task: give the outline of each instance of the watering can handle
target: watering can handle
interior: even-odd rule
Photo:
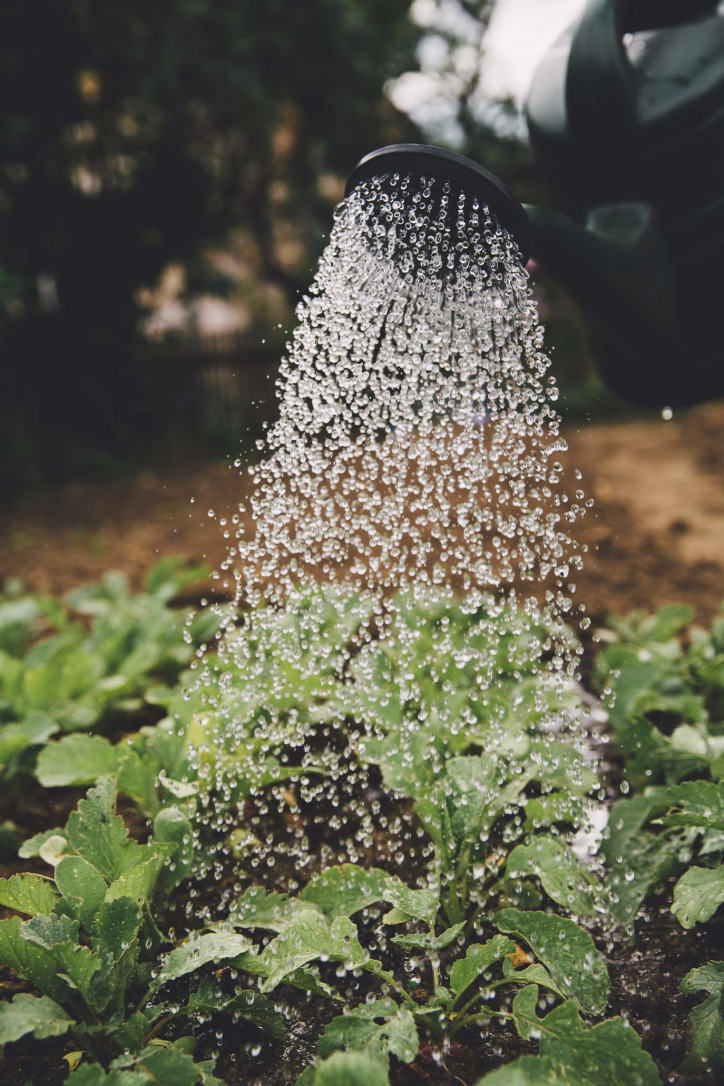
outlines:
[[[566,78],[566,96],[569,125],[579,139],[588,139],[600,150],[601,144],[610,141],[613,147],[620,147],[627,135],[631,140],[635,136],[637,79],[623,42],[623,36],[628,33],[691,22],[700,17],[715,14],[719,0],[588,0],[571,43]]]

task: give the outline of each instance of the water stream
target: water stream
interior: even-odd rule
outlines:
[[[369,801],[351,830],[349,808],[378,786],[367,770],[385,744],[395,743],[395,768],[387,770],[386,787],[405,796],[434,785],[446,758],[476,745],[507,777],[541,755],[536,743],[562,735],[576,747],[581,707],[571,692],[579,651],[567,624],[586,621],[575,604],[575,577],[583,561],[574,526],[587,504],[578,479],[565,476],[555,388],[531,291],[514,242],[477,202],[437,182],[396,177],[366,182],[338,207],[333,231],[280,371],[278,421],[269,429],[260,462],[249,469],[253,492],[218,578],[235,599],[216,656],[201,663],[199,681],[216,747],[249,756],[258,808],[269,809],[263,786],[274,776],[266,761],[283,745],[283,762],[299,767],[280,805],[303,796],[348,811],[340,820],[337,849],[326,847],[321,863],[358,860],[381,826]],[[255,853],[255,867],[272,867],[285,854],[303,882],[310,837],[287,819],[286,841],[262,833],[258,821],[240,836]],[[201,754],[199,771],[216,791],[233,797],[237,762],[228,769]],[[238,826],[238,813],[223,811],[219,828]],[[536,720],[536,739],[511,720]],[[322,727],[324,744],[309,737]],[[239,676],[245,689],[231,696]]]

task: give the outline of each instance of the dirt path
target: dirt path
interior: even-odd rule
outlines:
[[[582,469],[586,492],[594,497],[595,506],[581,525],[581,535],[591,548],[587,565],[578,582],[578,596],[598,622],[609,612],[624,613],[634,607],[647,609],[672,600],[693,603],[702,622],[717,613],[724,591],[724,403],[697,409],[672,420],[618,421],[567,429],[570,465]],[[216,566],[226,553],[219,518],[232,516],[244,491],[241,477],[229,462],[138,475],[135,479],[107,484],[76,484],[35,498],[5,515],[0,530],[0,578],[19,577],[31,588],[60,592],[98,577],[109,568],[125,569],[136,585],[156,558],[175,553]]]

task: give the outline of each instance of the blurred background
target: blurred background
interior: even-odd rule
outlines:
[[[451,147],[484,163],[504,178],[522,200],[546,201],[533,168],[520,111],[536,61],[582,6],[580,0],[269,0],[261,5],[250,0],[159,0],[152,4],[129,0],[3,0],[0,13],[0,486],[5,501],[65,480],[113,477],[178,454],[202,456],[253,446],[263,424],[274,416],[273,376],[294,320],[294,306],[312,277],[347,175],[362,154],[385,143],[422,140]],[[575,309],[552,284],[539,284],[543,319],[548,323],[557,376],[571,401],[596,404],[599,393]]]
[[[256,443],[275,414],[274,376],[295,322],[294,308],[311,281],[348,174],[364,153],[398,140],[434,142],[469,155],[499,174],[524,202],[551,204],[534,167],[521,112],[537,61],[581,10],[581,0],[157,0],[1,0],[0,22],[0,583],[63,591],[116,567],[138,582],[160,554],[219,562],[247,483],[232,466],[257,456]],[[721,440],[724,404],[704,405],[687,412],[635,413],[612,397],[598,380],[578,309],[557,284],[536,273],[534,287],[557,382],[571,466],[580,469],[595,506],[579,530],[591,553],[578,592],[594,618],[673,600],[692,602],[701,621],[714,615],[724,594],[724,457]]]

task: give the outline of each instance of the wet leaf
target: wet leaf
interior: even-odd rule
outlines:
[[[640,1039],[632,1028],[620,1018],[610,1019],[590,1028],[584,1026],[574,1003],[570,999],[542,1018],[537,1017],[538,988],[534,985],[522,990],[515,998],[512,1009],[518,1031],[524,1039],[540,1036],[540,1053],[538,1057],[526,1056],[485,1076],[476,1086],[486,1086],[617,1086],[635,1082],[640,1086],[660,1086],[661,1080],[651,1056],[641,1048]]]
[[[162,809],[156,816],[153,823],[153,845],[162,844],[173,846],[168,852],[165,865],[157,881],[158,888],[166,893],[177,886],[190,873],[194,855],[193,831],[190,822],[182,810],[176,806],[169,806]]]
[[[94,865],[109,883],[140,861],[144,856],[140,845],[130,840],[123,820],[115,813],[116,799],[115,783],[111,777],[101,778],[96,787],[90,789],[85,798],[79,802],[77,810],[70,814],[65,832],[69,843],[76,852]]]
[[[100,872],[91,863],[79,856],[65,856],[55,867],[55,882],[64,897],[75,897],[80,899],[78,918],[85,931],[89,931],[97,912],[105,898],[108,887]]]
[[[439,897],[435,888],[413,889],[407,886],[397,877],[388,875],[385,882],[383,899],[391,904],[408,918],[422,920],[430,926],[434,925],[439,908]]]
[[[680,878],[674,888],[674,899],[671,910],[684,928],[692,928],[696,924],[709,920],[724,901],[724,865],[714,868],[690,867]]]
[[[346,917],[338,917],[329,925],[324,917],[310,910],[300,914],[292,920],[283,933],[277,936],[265,949],[260,960],[266,971],[266,979],[261,990],[270,991],[287,976],[306,964],[317,960],[342,962],[349,969],[367,966],[370,957],[358,941],[355,924]]]
[[[507,955],[503,962],[503,975],[505,979],[515,983],[534,984],[542,985],[556,994],[562,999],[567,998],[552,978],[546,968],[538,962],[523,968],[516,968],[512,960]]]
[[[94,784],[100,776],[116,773],[119,765],[119,753],[105,737],[76,733],[47,744],[40,753],[37,764],[36,775],[43,787],[58,787],[77,786]]]
[[[709,996],[691,1011],[687,1022],[689,1051],[681,1069],[692,1074],[701,1075],[724,1071],[724,962],[710,961],[704,966],[691,970],[684,978],[679,987],[686,996],[705,991]]]
[[[405,949],[420,948],[429,951],[438,951],[447,947],[459,936],[466,926],[466,922],[462,921],[448,928],[437,937],[432,933],[413,933],[392,937],[392,941]]]
[[[709,829],[724,830],[724,781],[716,785],[707,781],[688,781],[668,789],[665,795],[672,808],[662,819],[666,825],[699,827]]]
[[[252,949],[253,945],[245,936],[231,933],[211,933],[191,937],[188,942],[176,948],[162,959],[162,966],[151,987],[153,992],[166,983],[195,971],[209,963],[231,960]]]
[[[464,958],[457,959],[453,964],[450,971],[450,986],[457,996],[462,995],[471,984],[487,969],[495,962],[507,954],[514,952],[516,948],[514,941],[503,935],[497,935],[483,944],[474,944],[468,947]]]
[[[58,897],[51,880],[39,875],[28,874],[26,875],[14,875],[9,879],[0,879],[0,904],[6,907],[31,916],[41,913],[46,915],[52,912]]]
[[[549,971],[554,981],[567,996],[572,997],[585,1013],[600,1014],[606,1006],[610,983],[603,955],[597,950],[590,935],[570,920],[538,911],[526,912],[510,908],[499,911],[495,918],[496,925],[505,933],[514,934],[525,941]]]
[[[52,1036],[59,1036],[65,1033],[73,1021],[59,1005],[46,996],[37,997],[20,992],[9,1002],[0,1003],[0,1046],[16,1040],[30,1033],[38,1040]]]
[[[150,857],[131,867],[116,878],[107,889],[105,897],[108,902],[123,897],[139,902],[150,898],[156,885],[160,873],[167,856],[175,851],[174,846],[168,843],[164,844],[154,840],[150,845],[144,846],[144,851],[141,855]]]
[[[382,999],[370,1004],[364,1004],[343,1015],[336,1017],[326,1028],[318,1043],[318,1050],[321,1056],[328,1057],[335,1051],[361,1052],[386,1065],[389,1052],[405,1063],[411,1063],[419,1052],[419,1038],[413,1014],[407,1009],[399,1007],[392,999]]]
[[[593,879],[571,848],[558,838],[547,835],[533,839],[529,844],[517,846],[510,854],[505,868],[507,877],[515,879],[533,875],[537,876],[549,897],[575,914],[586,917],[594,915]]]
[[[128,898],[121,897],[114,900],[102,903],[98,911],[92,930],[93,937],[97,944],[112,955],[117,960],[126,951],[136,938],[141,922],[141,914],[138,903]]]
[[[298,897],[299,900],[318,909],[331,921],[338,916],[351,916],[356,912],[377,902],[387,900],[385,892],[390,882],[390,877],[386,872],[376,869],[367,870],[357,865],[349,863],[327,869],[305,886]]]
[[[77,989],[87,1004],[97,1010],[102,1010],[107,1004],[110,994],[102,983],[108,972],[108,968],[102,958],[86,946],[80,945],[78,935],[78,922],[64,916],[39,916],[30,919],[22,925],[21,936],[25,941],[42,950],[55,963],[59,977],[66,979],[72,988]]]
[[[58,1003],[65,1002],[69,994],[69,986],[58,974],[57,962],[41,947],[23,938],[24,924],[17,915],[8,919],[0,921],[0,960],[16,971],[22,977],[30,981],[42,993]]]
[[[189,997],[189,1009],[197,1012],[202,1011],[227,1014],[235,1019],[240,1018],[253,1024],[277,1042],[281,1042],[286,1035],[287,1023],[283,1014],[276,1010],[272,1002],[256,990],[243,990],[231,997],[226,997],[219,989],[218,985],[202,980],[197,991]]]

